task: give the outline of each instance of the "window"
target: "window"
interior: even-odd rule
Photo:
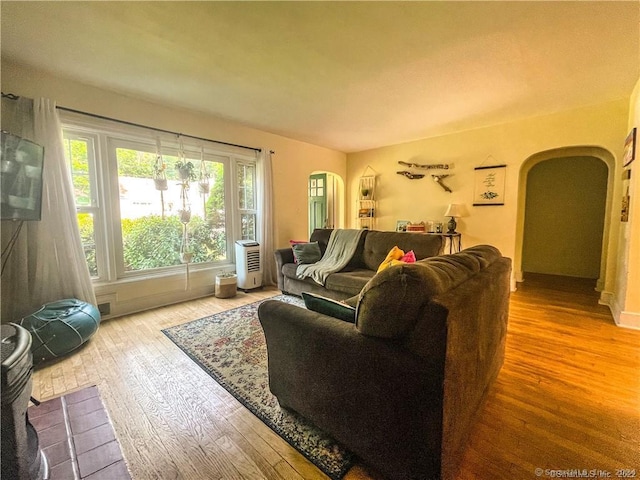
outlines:
[[[190,263],[197,265],[212,265],[230,262],[235,239],[256,239],[256,171],[255,158],[222,150],[216,144],[197,141],[162,140],[160,157],[157,151],[157,144],[151,133],[147,138],[138,133],[140,128],[134,128],[135,134],[68,125],[64,129],[64,145],[73,183],[82,240],[90,272],[94,278],[107,281],[134,275],[150,275],[173,270],[182,265],[181,251],[192,252]],[[193,166],[191,178],[182,190],[176,164],[180,160]]]
[[[246,240],[256,240],[256,220],[257,216],[256,203],[256,168],[255,164],[237,163],[237,170],[238,206],[241,222],[241,239]]]
[[[96,188],[95,175],[95,137],[65,132],[63,142],[66,157],[71,173],[72,180],[82,243],[91,277],[98,277],[98,259],[96,243],[96,220],[99,216],[98,202],[95,193]]]

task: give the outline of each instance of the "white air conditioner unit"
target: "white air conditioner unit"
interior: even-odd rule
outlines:
[[[260,247],[257,242],[250,240],[238,240],[235,245],[236,261],[236,271],[238,284],[238,288],[242,290],[254,289],[262,286],[262,265],[260,255]]]

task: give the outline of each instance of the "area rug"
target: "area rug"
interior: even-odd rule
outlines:
[[[162,330],[164,334],[214,379],[262,421],[332,479],[342,479],[354,462],[354,456],[329,436],[295,413],[280,409],[276,397],[271,394],[268,384],[267,350],[263,331],[256,312],[261,301]],[[272,298],[304,307],[303,301],[297,297],[282,295]]]

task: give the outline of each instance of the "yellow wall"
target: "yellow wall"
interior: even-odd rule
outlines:
[[[211,139],[274,150],[275,154],[272,158],[275,196],[274,205],[276,216],[276,246],[286,246],[291,238],[307,238],[307,179],[312,172],[320,170],[331,172],[343,178],[346,174],[346,157],[344,153],[275,135],[197,112],[157,104],[97,88],[4,61],[2,65],[2,91],[30,97],[43,97],[52,99],[62,106],[144,125]]]
[[[629,222],[620,222],[620,239],[618,263],[617,288],[615,298],[614,313],[620,324],[640,329],[640,159],[636,158],[628,167],[631,172],[631,179],[623,182],[621,195],[626,193],[628,188],[630,199]],[[634,127],[638,129],[638,141],[640,141],[640,79],[636,84],[630,100],[627,133]],[[640,147],[636,146],[636,157],[640,156]]]
[[[470,215],[458,220],[458,231],[463,234],[463,247],[484,243],[495,245],[507,256],[514,259],[514,274],[520,269],[521,240],[517,241],[517,229],[524,213],[524,206],[519,203],[519,180],[521,169],[528,159],[542,152],[570,147],[596,147],[600,150],[611,153],[611,158],[620,159],[626,134],[629,105],[628,99],[621,100],[524,120],[356,153],[348,155],[347,187],[349,206],[348,212],[350,225],[355,225],[355,209],[358,178],[369,165],[378,173],[378,183],[376,189],[378,220],[377,229],[394,229],[397,220],[424,221],[430,220],[445,221],[444,213],[448,203],[460,203],[465,205]],[[619,225],[621,170],[619,162],[611,162],[609,195],[613,200],[608,202],[608,219],[605,228],[605,277],[599,284],[608,296],[615,291],[615,263]],[[506,163],[507,180],[504,206],[472,207],[474,167]],[[452,165],[451,176],[443,181],[454,191],[448,194],[431,180],[429,170],[423,179],[411,180],[395,173],[405,169],[397,161],[403,161],[421,164],[447,163]]]

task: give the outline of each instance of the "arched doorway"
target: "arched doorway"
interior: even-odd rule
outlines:
[[[341,177],[331,172],[323,171],[318,171],[311,174],[308,180],[308,214],[309,236],[315,228],[344,228],[344,182]]]
[[[515,281],[524,281],[524,271],[591,278],[597,278],[596,289],[603,290],[606,276],[609,246],[608,242],[609,234],[615,161],[610,152],[598,147],[569,147],[537,153],[525,161],[520,169],[516,247],[514,262]],[[582,255],[591,257],[591,263],[581,261]],[[601,190],[593,194],[592,189]],[[591,240],[585,242],[585,236]]]

